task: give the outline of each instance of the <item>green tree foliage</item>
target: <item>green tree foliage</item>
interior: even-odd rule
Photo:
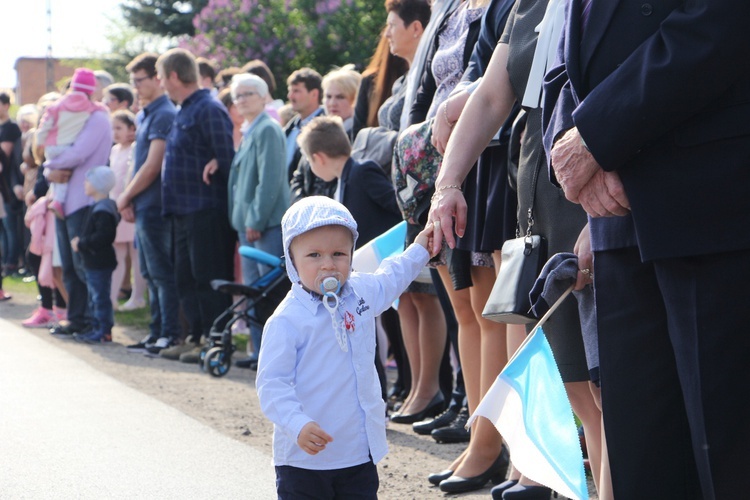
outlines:
[[[353,63],[362,69],[372,55],[380,32],[385,22],[385,12],[381,1],[351,0],[208,0],[207,4],[193,19],[196,35],[191,38],[185,37],[180,44],[196,54],[216,61],[220,67],[241,66],[252,59],[260,59],[267,63],[280,83],[293,71],[304,66],[309,66],[324,74],[333,67]]]
[[[196,14],[208,4],[208,0],[125,0],[121,6],[123,16],[130,26],[145,32],[168,37],[172,37],[184,35],[192,36],[196,33],[192,21]]]

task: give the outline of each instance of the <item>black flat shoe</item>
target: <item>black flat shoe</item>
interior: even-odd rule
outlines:
[[[432,473],[428,475],[428,481],[435,486],[439,486],[441,482],[451,477],[454,471],[447,469],[438,473]]]
[[[452,406],[433,419],[414,423],[412,427],[417,434],[424,435],[430,435],[432,431],[450,426],[452,422],[457,418],[458,412]]]
[[[514,487],[518,482],[518,480],[507,480],[492,488],[490,492],[493,500],[502,500],[502,494],[507,490]]]
[[[439,391],[422,411],[412,414],[408,414],[396,413],[390,416],[390,420],[395,423],[410,424],[421,421],[427,418],[432,417],[440,413],[445,408],[445,401],[442,392]]]
[[[527,486],[518,484],[504,491],[501,498],[504,500],[549,500],[552,492],[550,488],[542,486],[531,485]]]
[[[440,490],[447,493],[462,493],[477,490],[485,487],[490,480],[494,484],[498,484],[504,480],[507,471],[508,463],[508,457],[507,450],[503,447],[499,456],[487,470],[483,473],[473,477],[465,478],[453,475],[440,483]]]

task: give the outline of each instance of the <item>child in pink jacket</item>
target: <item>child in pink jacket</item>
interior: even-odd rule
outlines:
[[[49,160],[57,157],[73,144],[90,116],[95,111],[100,110],[109,111],[103,104],[91,102],[90,96],[96,89],[96,81],[93,71],[86,68],[77,68],[74,73],[69,92],[56,102],[46,109],[36,133],[37,144],[44,147],[45,156]],[[67,191],[67,184],[51,183],[53,191],[53,199],[48,206],[58,218],[64,218],[65,212],[64,207]]]

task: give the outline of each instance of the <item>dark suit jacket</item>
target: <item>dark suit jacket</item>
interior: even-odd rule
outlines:
[[[351,213],[357,223],[359,235],[356,247],[360,247],[399,223],[402,219],[396,200],[394,187],[390,180],[380,166],[371,161],[358,162],[350,158],[345,165],[341,176],[340,197],[341,202]]]
[[[560,64],[546,75],[544,111],[545,145],[548,152],[557,136],[575,124],[598,163],[607,171],[618,170],[630,202],[640,251],[645,260],[723,252],[750,248],[750,232],[744,230],[750,221],[750,51],[747,22],[750,17],[750,3],[745,0],[666,0],[661,2],[637,0],[593,0],[588,24],[581,38],[581,0],[574,0],[567,5],[566,26],[559,50]]]

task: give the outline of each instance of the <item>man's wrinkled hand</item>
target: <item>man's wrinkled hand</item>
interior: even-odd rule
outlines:
[[[581,190],[601,167],[584,145],[576,127],[566,132],[556,141],[550,154],[552,167],[557,180],[564,192],[567,199],[575,203],[579,203],[579,195]]]

